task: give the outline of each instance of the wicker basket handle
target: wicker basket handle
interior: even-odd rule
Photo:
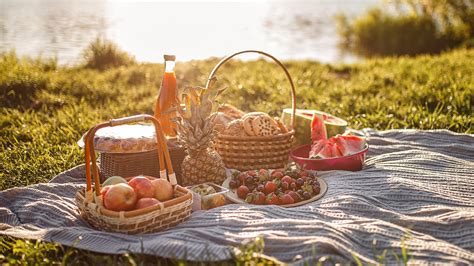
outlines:
[[[126,117],[118,119],[114,119],[97,125],[86,132],[85,143],[85,150],[86,172],[86,200],[91,200],[92,196],[92,176],[94,177],[95,193],[99,197],[101,188],[99,177],[99,170],[97,166],[94,143],[94,136],[99,129],[107,127],[112,127],[125,124],[137,122],[149,121],[153,122],[155,129],[158,148],[158,155],[160,170],[160,178],[167,179],[167,168],[169,181],[174,185],[178,184],[173,170],[169,153],[164,135],[159,121],[155,117],[148,115],[136,115],[134,116]]]
[[[273,56],[265,52],[256,50],[243,50],[245,51],[240,51],[233,54],[227,56],[220,61],[214,68],[209,76],[209,77],[206,84],[206,89],[209,85],[210,81],[214,78],[217,71],[223,64],[232,58],[238,55],[245,53],[257,53],[263,55],[264,55],[270,58],[282,68],[291,86],[291,95],[292,97],[291,101],[292,105],[291,122],[291,126],[294,130],[295,126],[296,101],[296,96],[295,87],[292,79],[287,68],[277,59]]]

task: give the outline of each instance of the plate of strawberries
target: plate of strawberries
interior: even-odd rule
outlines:
[[[264,169],[244,171],[230,170],[227,178],[222,185],[230,190],[225,196],[231,201],[237,203],[260,205],[279,205],[283,207],[293,207],[300,206],[319,199],[327,192],[327,185],[325,181],[317,176],[314,172],[304,170],[295,165],[282,169]]]

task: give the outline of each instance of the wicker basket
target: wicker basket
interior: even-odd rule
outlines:
[[[246,50],[235,53],[224,58],[216,65],[209,76],[208,85],[210,80],[214,78],[217,71],[223,64],[235,56],[244,53],[256,53],[264,55],[270,58],[280,66],[284,71],[291,87],[291,101],[292,105],[291,124],[290,131],[286,133],[272,136],[250,136],[242,137],[219,134],[216,139],[215,144],[215,148],[221,156],[227,168],[237,169],[241,171],[264,168],[267,169],[282,168],[287,164],[294,137],[295,113],[296,109],[295,90],[294,84],[290,75],[287,69],[281,62],[271,55],[261,51],[251,50]]]
[[[160,124],[154,117],[147,115],[139,115],[119,119],[115,119],[98,125],[87,132],[85,140],[86,182],[86,189],[76,192],[76,202],[82,217],[92,226],[98,229],[108,231],[126,233],[130,234],[155,232],[166,229],[180,223],[185,220],[190,216],[192,207],[192,195],[187,189],[177,185],[176,177],[171,163],[170,156]],[[175,197],[158,205],[137,210],[116,212],[104,208],[101,193],[100,195],[101,186],[93,141],[96,131],[101,128],[115,126],[128,123],[145,121],[146,120],[152,121],[155,126],[159,154],[158,158],[159,164],[159,172],[160,178],[169,179],[174,188],[174,193]],[[92,187],[92,176],[94,179],[94,190]],[[154,177],[146,176],[150,179],[154,179]],[[128,180],[134,177],[127,177]]]
[[[133,176],[140,175],[159,176],[158,149],[148,151],[132,153],[101,153],[99,158],[100,162],[101,181],[111,176]],[[168,145],[168,147],[173,168],[175,172],[178,184],[182,184],[181,171],[181,165],[186,155],[184,148],[177,146],[172,146]]]

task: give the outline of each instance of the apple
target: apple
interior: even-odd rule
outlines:
[[[138,200],[135,207],[136,210],[152,206],[158,205],[161,202],[155,198],[142,198]]]
[[[155,189],[155,193],[154,197],[160,201],[164,201],[169,200],[173,198],[173,187],[170,182],[164,179],[160,178],[152,181],[152,183]]]
[[[109,185],[113,185],[121,183],[127,183],[127,182],[123,177],[119,176],[111,176],[104,181],[102,185],[104,187]]]
[[[107,186],[102,187],[100,191],[101,196],[104,197],[108,190],[110,189],[111,185],[107,185]]]
[[[102,187],[100,191],[100,196],[101,194],[103,200],[104,197],[106,192],[110,189],[111,185],[107,185],[107,186]],[[95,192],[93,194],[94,200],[97,204],[98,200],[97,202],[97,196]]]
[[[137,201],[137,196],[133,188],[127,184],[119,183],[120,184],[111,185],[109,189],[106,192],[104,196],[104,204],[105,208],[110,210],[117,211],[126,211],[131,210],[134,208]]]
[[[151,198],[155,196],[155,188],[150,180],[144,176],[137,176],[133,178],[127,183],[135,190],[138,199],[145,198]]]

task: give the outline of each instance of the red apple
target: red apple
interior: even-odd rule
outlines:
[[[117,211],[125,211],[130,210],[134,208],[137,200],[137,196],[133,188],[127,184],[121,183],[115,185],[111,185],[109,189],[106,192],[104,196],[104,204],[105,208],[110,210]]]
[[[142,198],[138,200],[135,207],[136,210],[152,206],[158,205],[161,202],[154,198]]]
[[[155,189],[155,193],[154,197],[160,201],[162,202],[173,198],[173,188],[170,182],[164,179],[160,178],[152,181],[152,183]]]
[[[138,199],[143,198],[151,198],[155,196],[155,189],[152,183],[149,179],[144,176],[136,176],[128,182],[128,186],[129,185],[134,189]]]
[[[111,185],[107,185],[107,186],[102,187],[100,191],[101,196],[104,197],[108,190],[110,189]]]

